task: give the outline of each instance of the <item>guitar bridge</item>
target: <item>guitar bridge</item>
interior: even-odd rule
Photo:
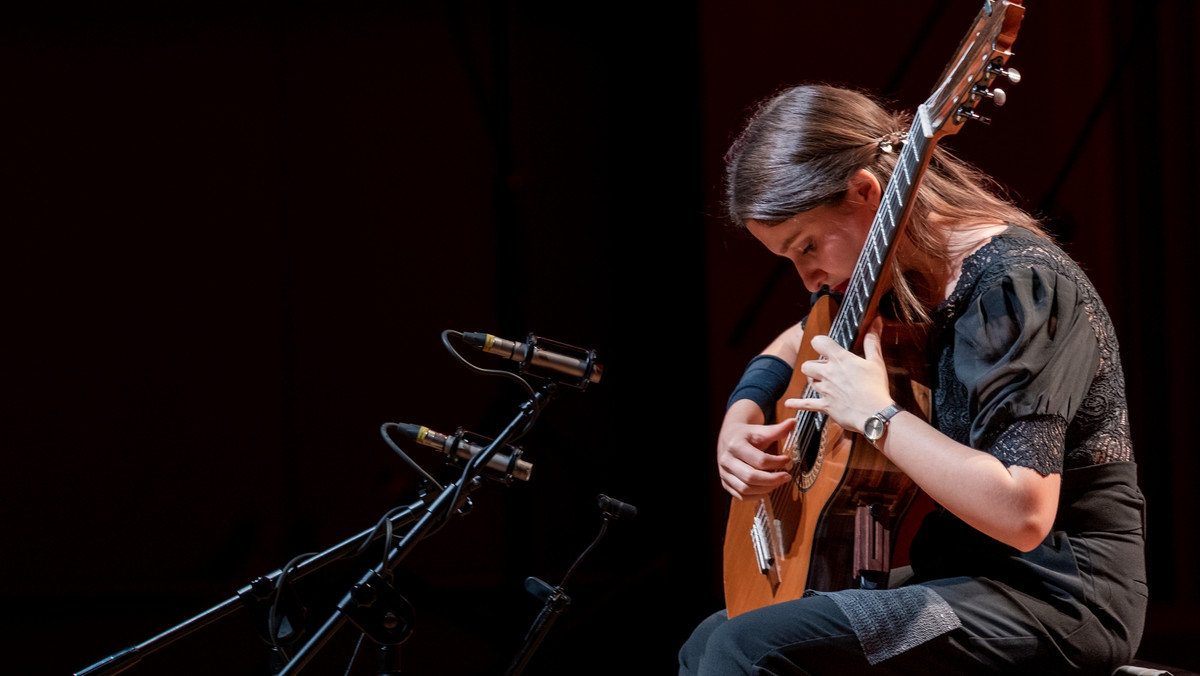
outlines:
[[[765,500],[759,502],[751,527],[750,534],[756,560],[760,573],[769,577],[773,585],[779,583],[780,575],[777,564],[781,561],[783,557],[781,525],[771,512],[768,504]]]

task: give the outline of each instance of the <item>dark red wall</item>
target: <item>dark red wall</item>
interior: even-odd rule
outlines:
[[[406,673],[502,673],[542,606],[522,588],[530,575],[556,585],[600,530],[599,492],[638,506],[638,519],[613,523],[565,587],[571,599],[524,673],[672,672],[675,651],[694,623],[721,604],[719,553],[725,502],[712,470],[712,444],[725,398],[749,356],[806,308],[800,285],[755,243],[728,233],[716,213],[721,154],[745,108],[780,85],[820,79],[870,88],[910,108],[923,101],[977,9],[974,3],[745,3],[720,0],[665,10],[632,4],[568,10],[560,3],[172,3],[61,3],[0,16],[4,295],[0,504],[5,516],[0,580],[5,672],[69,674],[144,641],[147,657],[129,673],[269,674],[251,612],[239,610],[192,632],[175,629],[301,553],[322,551],[371,528],[387,509],[416,500],[417,476],[381,439],[381,424],[399,422],[497,436],[527,399],[513,383],[465,370],[442,345],[442,331],[487,332],[517,340],[529,333],[598,352],[605,377],[584,391],[562,388],[520,443],[534,469],[529,482],[487,483],[472,494],[473,508],[406,550],[394,584],[416,609],[414,634],[400,647]],[[1189,211],[1197,190],[1195,10],[1187,0],[1076,4],[1031,2],[1010,62],[1026,76],[988,126],[970,125],[946,143],[1000,179],[1057,234],[1093,275],[1119,326],[1143,486],[1150,500],[1151,611],[1144,647],[1149,658],[1198,667],[1184,647],[1195,640],[1197,528],[1190,384],[1195,375],[1189,297],[1196,227]],[[360,573],[353,558],[309,574],[300,585],[310,636]],[[360,632],[347,625],[318,653],[321,673],[344,670]],[[442,467],[433,450],[401,440],[401,448],[432,472]],[[477,365],[505,369],[508,361],[464,350]],[[375,673],[373,649],[365,648],[354,673]]]

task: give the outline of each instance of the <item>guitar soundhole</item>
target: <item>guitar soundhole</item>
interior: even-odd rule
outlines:
[[[813,486],[819,475],[824,456],[824,443],[825,431],[824,426],[815,423],[807,426],[805,430],[795,436],[792,456],[795,464],[793,469],[798,470],[798,486],[801,491],[807,491]]]

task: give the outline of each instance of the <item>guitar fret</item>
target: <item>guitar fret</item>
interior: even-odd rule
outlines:
[[[888,233],[894,232],[896,225],[894,206],[890,201],[882,203],[880,208],[882,211]]]
[[[884,255],[886,252],[880,245],[879,241],[876,239],[872,239],[869,248],[874,257],[874,262],[877,269],[882,267],[884,260]]]
[[[893,180],[900,179],[904,181],[905,188],[911,185],[912,175],[911,171],[913,162],[913,153],[909,150],[915,146],[915,142],[906,143],[905,149],[901,152],[900,162],[898,162],[897,171],[893,175]],[[910,131],[910,139],[912,135]]]

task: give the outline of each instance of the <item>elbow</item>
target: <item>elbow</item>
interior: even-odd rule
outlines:
[[[1060,475],[1054,474],[1043,476],[1033,470],[1019,468],[1014,477],[1018,489],[1011,494],[1008,503],[1012,508],[1008,510],[1009,518],[1005,521],[1010,525],[1006,532],[1005,543],[1023,552],[1030,552],[1043,543],[1052,531],[1057,515],[1058,502],[1060,489]]]
[[[1011,520],[1002,524],[993,522],[990,529],[983,526],[977,526],[982,532],[1003,544],[1025,553],[1032,551],[1044,542],[1050,531],[1049,523],[1044,525],[1037,520],[1030,520],[1020,523]]]
[[[1031,552],[1044,542],[1049,531],[1023,532],[1015,535],[1008,544],[1013,547],[1024,553]]]
[[[1014,530],[1009,534],[1006,544],[1026,553],[1035,549],[1043,543],[1049,535],[1053,526],[1055,515],[1055,509],[1048,512],[1043,511],[1029,514],[1027,518]]]

